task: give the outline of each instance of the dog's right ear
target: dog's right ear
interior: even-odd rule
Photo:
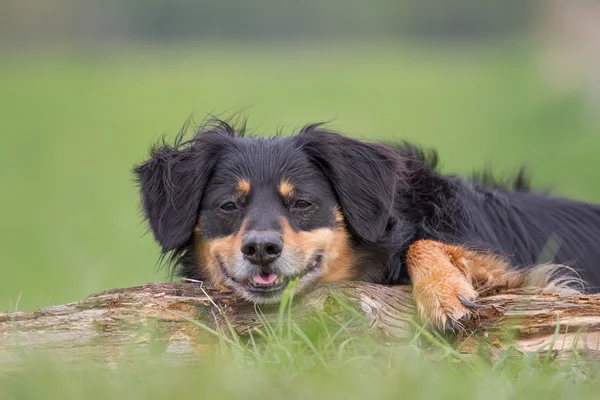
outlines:
[[[219,155],[225,136],[212,133],[205,133],[197,136],[191,141],[172,145],[164,144],[151,150],[151,158],[133,169],[140,189],[141,199],[145,215],[149,223],[155,238],[162,247],[163,252],[167,252],[183,246],[191,237],[197,221],[202,194]]]
[[[396,153],[384,146],[374,143],[369,143],[343,136],[338,133],[320,128],[320,124],[314,124],[305,127],[295,138],[297,144],[324,173],[329,180],[337,197],[349,228],[354,234],[368,243],[375,243],[384,235],[394,208],[396,195],[403,166],[401,159]]]

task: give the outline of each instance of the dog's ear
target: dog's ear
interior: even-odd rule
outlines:
[[[308,125],[295,137],[300,146],[323,171],[329,180],[337,196],[349,227],[356,235],[368,242],[376,242],[384,233],[393,209],[396,195],[396,189],[402,166],[400,157],[385,146],[373,143],[368,143],[353,139],[328,130],[320,129],[318,125]]]
[[[224,136],[212,133],[205,133],[197,136],[193,140],[182,143],[180,136],[174,145],[163,144],[151,150],[151,158],[133,169],[140,191],[143,209],[155,238],[162,247],[163,252],[168,252],[184,245],[190,239],[197,221],[202,194],[218,157]]]

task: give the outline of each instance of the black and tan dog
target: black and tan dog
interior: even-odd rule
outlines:
[[[146,216],[156,239],[183,276],[230,287],[241,297],[256,303],[277,302],[291,279],[299,279],[295,291],[304,291],[317,281],[360,280],[390,285],[411,282],[420,313],[440,328],[455,327],[469,314],[479,291],[490,289],[514,288],[526,285],[547,286],[555,284],[553,266],[532,267],[551,236],[558,237],[561,244],[554,255],[554,262],[572,266],[591,289],[600,285],[600,206],[530,192],[520,177],[510,188],[498,185],[487,178],[468,181],[460,177],[442,175],[435,170],[435,156],[427,157],[417,148],[407,144],[389,145],[362,142],[311,124],[291,137],[247,137],[224,122],[216,121],[200,129],[192,139],[185,141],[181,134],[172,145],[164,143],[151,151],[151,158],[135,168]]]

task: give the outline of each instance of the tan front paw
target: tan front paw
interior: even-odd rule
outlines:
[[[474,311],[475,303],[478,294],[469,281],[461,274],[457,272],[452,274],[446,274],[442,277],[434,278],[419,282],[413,286],[413,293],[418,309],[419,315],[423,323],[430,323],[438,329],[442,331],[449,330],[457,330],[461,328],[464,322],[468,321]]]

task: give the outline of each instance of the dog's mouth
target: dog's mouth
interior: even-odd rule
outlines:
[[[283,289],[290,283],[290,278],[282,275],[278,275],[273,273],[260,273],[262,274],[257,274],[242,282],[242,284],[246,290],[254,292],[269,292],[278,291]]]
[[[259,273],[242,280],[234,279],[231,275],[226,272],[225,268],[221,265],[224,274],[232,281],[254,297],[263,295],[272,298],[283,292],[290,283],[294,280],[303,278],[307,275],[321,268],[323,261],[323,255],[319,253],[314,255],[305,267],[300,273],[292,275],[285,275],[272,272],[268,273]]]

